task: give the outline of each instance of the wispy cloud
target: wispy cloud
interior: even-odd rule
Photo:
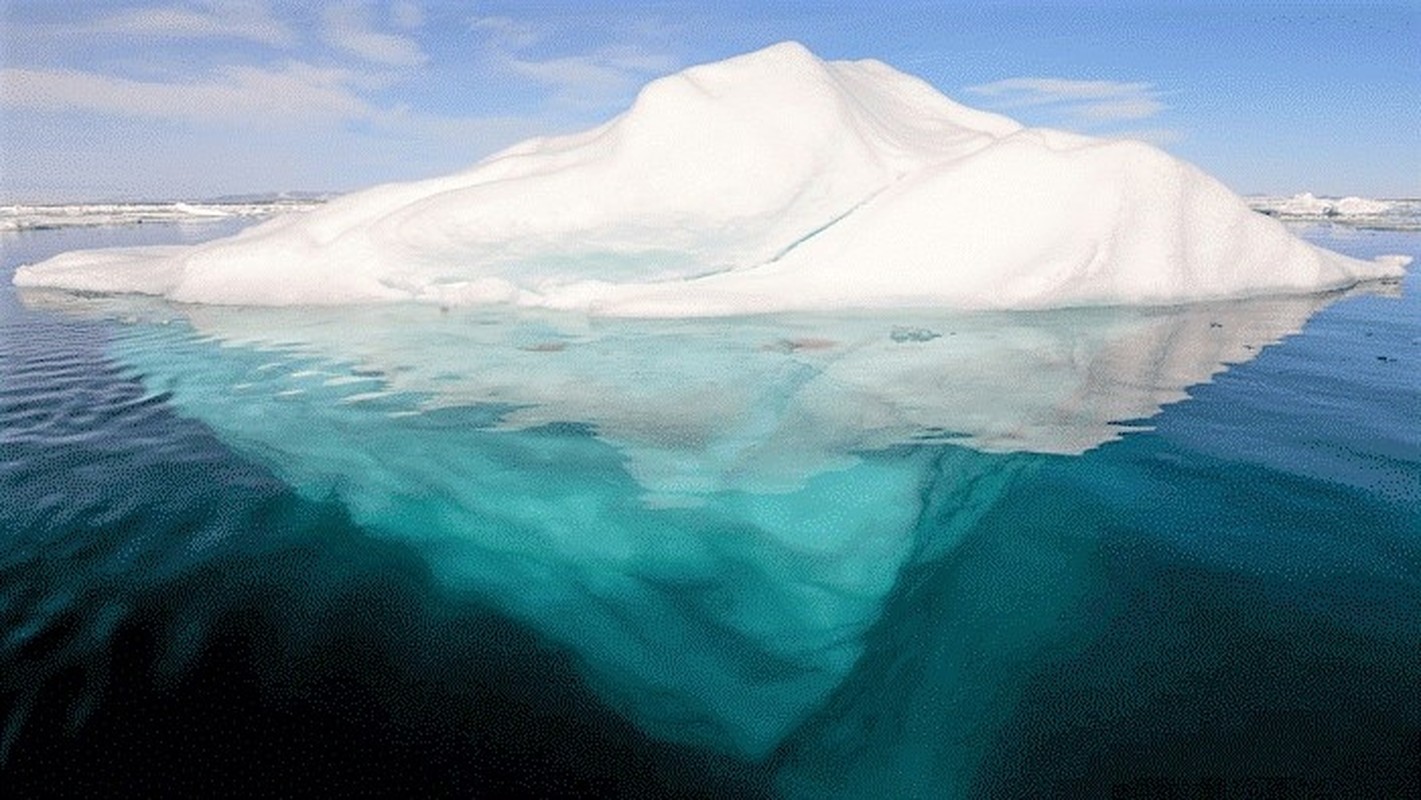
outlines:
[[[467,21],[471,30],[482,37],[486,59],[492,66],[545,87],[551,91],[554,101],[566,105],[590,107],[599,106],[628,93],[651,78],[674,70],[682,63],[665,48],[656,46],[658,31],[647,22],[633,23],[631,35],[638,45],[612,43],[573,54],[552,56],[535,55],[532,51],[557,38],[550,30],[526,20],[518,20],[504,16],[476,16]]]
[[[78,70],[7,68],[0,69],[0,108],[55,112],[79,111],[188,122],[270,125],[346,119],[370,115],[375,111],[350,88],[356,77],[344,70],[315,67],[294,61],[278,69],[233,66],[196,80],[172,82],[144,81]]]
[[[423,9],[416,3],[406,0],[402,0],[391,5],[391,20],[395,26],[408,30],[418,29],[423,25],[424,19]]]
[[[529,60],[512,57],[506,58],[506,66],[516,73],[552,88],[557,96],[564,101],[572,100],[593,101],[633,89],[650,77],[673,70],[678,62],[667,55],[640,51],[627,47],[611,47],[588,54],[541,60]]]
[[[101,16],[80,29],[90,35],[115,35],[179,39],[190,38],[229,38],[246,40],[278,47],[291,47],[297,39],[290,27],[273,16],[267,3],[256,0],[210,0],[191,5],[168,5],[133,8]]]
[[[1050,77],[1016,77],[970,87],[966,91],[987,98],[995,108],[1004,110],[1041,107],[1060,116],[1064,120],[1083,126],[1145,119],[1156,115],[1168,108],[1160,99],[1160,93],[1151,83],[1092,80],[1078,80]]]
[[[470,30],[485,35],[487,45],[500,50],[520,50],[535,44],[543,38],[545,32],[530,22],[517,20],[507,16],[476,16],[468,20]]]
[[[394,178],[438,174],[462,167],[525,136],[577,129],[590,118],[619,107],[646,80],[677,68],[685,36],[656,21],[550,12],[469,18],[462,62],[433,63],[426,46],[451,32],[437,29],[451,10],[426,0],[335,0],[327,4],[290,5],[269,0],[131,0],[61,12],[1,17],[0,46],[9,50],[0,66],[0,170],[7,174],[0,194],[68,193],[94,197],[130,194],[190,194],[295,186],[347,188]],[[460,87],[497,86],[489,103],[480,105],[477,93],[400,92],[401,85],[435,74],[461,82]],[[360,152],[359,164],[327,157],[331,151]]]
[[[361,2],[344,2],[327,8],[323,16],[322,35],[326,42],[334,47],[378,64],[405,67],[422,65],[428,61],[428,57],[412,37],[375,30],[373,14],[369,6]]]
[[[1106,138],[1140,141],[1163,148],[1185,139],[1186,135],[1181,131],[1169,128],[1144,128],[1140,129],[1128,129],[1111,132]]]

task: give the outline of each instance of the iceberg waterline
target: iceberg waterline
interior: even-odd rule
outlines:
[[[149,223],[198,223],[244,218],[254,219],[307,211],[329,201],[338,195],[311,194],[286,197],[159,202],[111,202],[101,203],[0,205],[0,232],[70,228],[125,226]],[[1311,223],[1321,221],[1337,225],[1382,230],[1413,230],[1421,225],[1421,198],[1326,197],[1303,193],[1291,196],[1251,195],[1242,198],[1253,210],[1287,222]]]
[[[349,194],[305,215],[284,217],[206,245],[73,252],[16,271],[16,285],[151,294],[185,302],[257,305],[336,304],[413,300],[448,305],[502,303],[632,316],[693,316],[858,308],[1035,308],[1097,304],[1154,304],[1336,288],[1401,272],[1403,260],[1358,261],[1303,243],[1202,172],[1149,146],[1036,129],[956,104],[925,83],[876,61],[825,62],[793,42],[698,67],[648,83],[628,111],[592,131],[519,143],[460,174]]]

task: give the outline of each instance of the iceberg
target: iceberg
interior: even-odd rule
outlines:
[[[637,317],[741,315],[766,312],[912,308],[1019,309],[1093,305],[1151,305],[1334,289],[1401,273],[1403,259],[1362,262],[1305,244],[1203,172],[1148,145],[1024,127],[1009,119],[958,105],[926,83],[875,60],[826,62],[792,41],[653,80],[625,113],[585,133],[525,141],[453,176],[377,187],[345,196],[303,215],[279,217],[225,239],[194,246],[68,253],[16,271],[16,285],[102,292],[152,294],[187,303],[276,306],[414,301],[442,305],[507,304]]]

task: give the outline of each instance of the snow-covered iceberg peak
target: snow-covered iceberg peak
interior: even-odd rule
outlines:
[[[1157,303],[1334,288],[1399,272],[1399,264],[1358,262],[1305,245],[1200,171],[1148,146],[1034,129],[956,104],[927,84],[876,61],[825,62],[793,42],[697,67],[648,83],[629,110],[590,132],[523,142],[455,175],[353,193],[301,217],[277,219],[232,237],[193,247],[70,253],[16,272],[17,285],[153,294],[198,303],[282,305],[414,300],[445,304],[508,303],[638,316],[735,314],[785,310],[908,307],[1001,308],[1113,303]]]

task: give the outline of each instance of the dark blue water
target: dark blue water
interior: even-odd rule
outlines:
[[[12,795],[359,793],[692,796],[1415,796],[1421,786],[1421,274],[1376,294],[1169,311],[949,317],[889,325],[873,320],[789,320],[639,325],[424,309],[268,312],[15,293],[8,280],[15,265],[76,247],[202,240],[226,228],[138,227],[6,234],[0,283],[0,783]],[[1315,228],[1308,236],[1350,254],[1421,253],[1421,236]]]

